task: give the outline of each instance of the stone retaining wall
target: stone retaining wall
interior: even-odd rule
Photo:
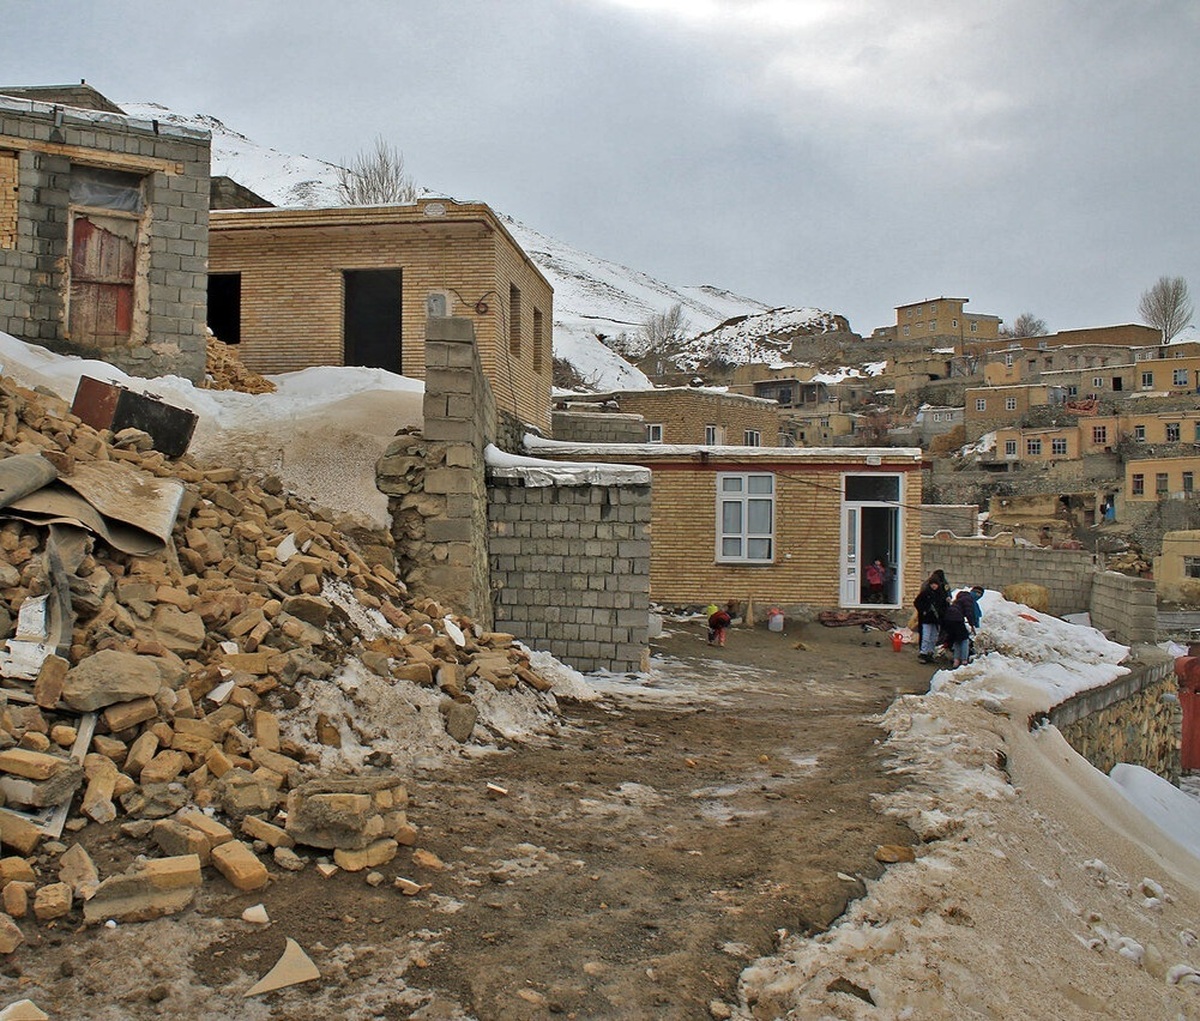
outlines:
[[[1178,698],[1178,687],[1171,659],[1157,661],[1152,662],[1132,662],[1132,672],[1104,687],[1084,692],[1053,708],[1048,715],[1048,721],[1056,726],[1077,752],[1106,775],[1118,761],[1143,766],[1175,784],[1179,782],[1182,715]]]

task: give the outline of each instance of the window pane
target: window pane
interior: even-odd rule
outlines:
[[[771,540],[766,538],[754,538],[748,540],[747,544],[748,548],[748,559],[764,560],[771,559]]]
[[[136,213],[140,213],[142,209],[141,178],[137,175],[127,172],[80,166],[72,166],[69,193],[71,204]]]
[[[752,475],[747,480],[747,486],[749,494],[765,494],[770,495],[773,491],[773,476],[769,475]]]
[[[723,538],[721,546],[723,557],[740,557],[741,553],[741,538],[733,537],[735,538]]]
[[[747,506],[747,532],[751,534],[762,534],[769,533],[772,527],[771,518],[772,503],[768,500],[750,500]]]
[[[740,534],[742,530],[742,503],[729,501],[722,504],[722,533],[726,535],[733,534]]]
[[[739,476],[727,476],[722,479],[722,490],[726,492],[741,492],[743,488],[743,479]]]
[[[899,497],[899,477],[892,475],[852,475],[845,478],[845,499],[855,501],[897,501]]]

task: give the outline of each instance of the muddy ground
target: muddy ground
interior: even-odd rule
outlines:
[[[734,627],[725,649],[707,647],[700,623],[674,623],[653,645],[655,671],[596,703],[563,702],[560,733],[486,757],[411,777],[410,819],[421,829],[417,847],[441,861],[419,866],[406,848],[371,887],[365,874],[278,873],[267,890],[240,895],[212,872],[194,909],[178,918],[108,929],[82,927],[74,914],[54,927],[29,927],[33,941],[9,957],[0,978],[0,1005],[27,995],[54,1018],[467,1018],[690,1019],[720,1016],[747,961],[774,949],[780,932],[815,931],[827,926],[863,888],[853,877],[878,876],[877,846],[914,841],[905,827],[874,812],[870,796],[893,788],[872,718],[899,693],[926,691],[931,669],[918,664],[911,647],[895,654],[883,632],[809,624],[784,634]],[[278,959],[288,936],[300,943],[321,971],[322,979],[246,1001],[241,994]],[[128,838],[91,826],[80,835],[105,875],[132,851]],[[261,901],[272,919],[265,929],[240,920],[242,909]],[[399,874],[427,886],[418,896],[403,896],[391,883]]]

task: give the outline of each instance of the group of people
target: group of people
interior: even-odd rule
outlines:
[[[939,569],[934,571],[924,583],[914,601],[918,624],[920,629],[919,660],[924,663],[932,663],[940,646],[948,647],[952,660],[952,668],[956,668],[970,661],[972,650],[972,639],[979,626],[982,612],[978,602],[984,591],[981,585],[962,589],[952,596],[944,571]]]

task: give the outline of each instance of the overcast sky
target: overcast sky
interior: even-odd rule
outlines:
[[[262,145],[336,161],[347,160],[381,134],[403,151],[417,183],[462,199],[481,200],[557,238],[677,284],[715,284],[776,305],[817,305],[845,315],[860,334],[894,321],[893,306],[942,294],[971,298],[970,310],[1011,319],[1028,309],[1057,329],[1136,321],[1139,293],[1162,275],[1182,275],[1199,295],[1200,130],[1200,4],[1193,0],[940,0],[204,0],[0,0],[0,84],[63,84],[85,79],[113,101],[155,101],[183,113],[209,113]]]

